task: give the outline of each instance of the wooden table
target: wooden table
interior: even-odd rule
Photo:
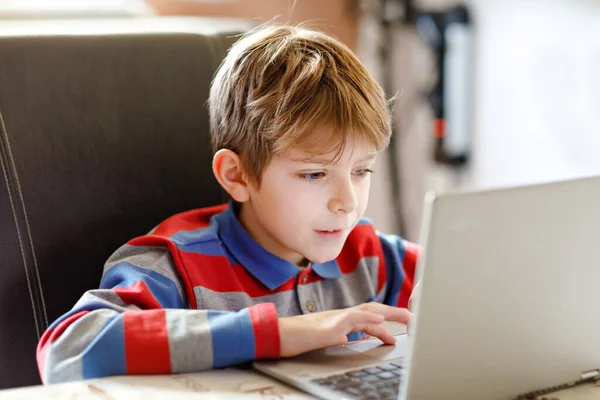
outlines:
[[[141,376],[124,376],[44,386],[38,386],[0,391],[0,400],[32,400],[45,399],[49,400],[62,399],[76,400],[83,399],[112,400],[138,400],[171,399],[175,400],[192,399],[242,399],[287,400],[306,400],[312,397],[251,370],[225,369],[192,374]],[[575,400],[600,399],[600,385],[587,385],[548,395],[538,399]]]

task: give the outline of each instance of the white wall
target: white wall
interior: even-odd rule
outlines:
[[[400,132],[398,152],[401,164],[402,198],[403,214],[407,227],[405,235],[410,240],[418,240],[424,194],[429,190],[443,191],[454,188],[475,188],[505,186],[554,180],[600,173],[600,0],[470,0],[475,22],[476,45],[475,60],[475,94],[473,153],[469,168],[460,174],[431,162],[431,135],[429,130],[431,115],[418,94],[425,92],[434,75],[431,56],[412,30],[399,28],[392,46],[396,65],[395,90],[402,94],[396,104],[396,119]],[[398,233],[393,218],[394,203],[391,194],[386,161],[377,162],[368,214],[383,231]],[[378,78],[376,23],[366,17],[359,30],[358,55]],[[454,0],[423,0],[418,3],[425,8],[446,8],[458,1]]]
[[[579,0],[474,0],[477,21],[476,94],[474,160],[462,184],[467,187],[501,186],[553,180],[600,173],[600,2]]]

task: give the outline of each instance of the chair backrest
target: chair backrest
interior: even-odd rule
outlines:
[[[70,309],[85,291],[98,286],[104,262],[114,250],[131,238],[147,232],[163,219],[177,212],[224,202],[225,197],[212,176],[207,101],[212,76],[239,33],[247,29],[249,23],[197,18],[167,19],[36,23],[24,27],[13,23],[14,29],[0,29],[0,111],[4,119],[0,137],[0,262],[0,389],[40,383],[35,360],[36,343],[48,324]]]

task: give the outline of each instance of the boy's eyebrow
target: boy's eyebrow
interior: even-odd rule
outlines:
[[[331,158],[315,156],[305,156],[303,157],[295,157],[294,156],[293,161],[306,163],[323,164],[327,164],[332,162]]]
[[[308,155],[308,156],[296,158],[293,158],[293,161],[306,163],[321,164],[325,165],[326,164],[330,164],[332,161],[332,159],[328,157],[318,156],[312,155]],[[371,161],[375,159],[377,154],[376,152],[369,152],[366,156],[356,161],[361,162]]]
[[[374,160],[376,157],[377,153],[375,152],[370,152],[364,157],[358,160],[359,162],[370,161]]]

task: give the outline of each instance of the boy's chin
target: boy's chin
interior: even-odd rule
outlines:
[[[339,255],[341,251],[342,250],[335,252],[322,252],[315,254],[307,255],[305,256],[307,260],[311,261],[312,263],[321,264],[335,260]]]

